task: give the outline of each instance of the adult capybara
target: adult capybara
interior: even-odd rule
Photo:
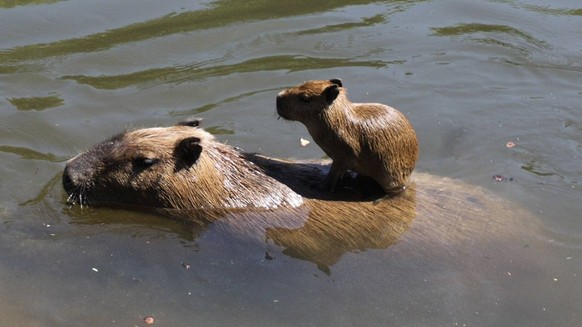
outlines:
[[[301,206],[304,200],[287,186],[268,176],[252,162],[245,159],[244,154],[224,144],[217,142],[211,134],[198,127],[198,121],[184,121],[172,127],[140,129],[119,134],[95,146],[88,151],[68,161],[63,176],[63,185],[69,196],[69,202],[85,205],[112,203],[139,206],[188,210],[193,208],[210,211],[218,211],[254,208],[260,210],[274,209],[282,207],[291,208]]]
[[[536,218],[520,207],[479,187],[451,179],[415,172],[407,189],[376,204],[370,201],[385,192],[369,178],[344,178],[343,187],[335,192],[323,191],[320,186],[329,171],[329,162],[297,162],[270,158],[238,151],[215,140],[200,129],[186,125],[127,131],[72,159],[67,164],[62,180],[73,202],[89,205],[108,205],[124,202],[148,211],[158,211],[192,223],[184,224],[184,232],[193,233],[185,241],[197,263],[214,267],[192,267],[201,277],[197,280],[206,281],[206,273],[215,274],[229,287],[249,283],[249,292],[276,290],[278,299],[290,303],[306,296],[312,297],[312,303],[328,301],[346,311],[355,306],[367,315],[367,308],[380,305],[387,310],[401,310],[412,316],[421,325],[429,321],[463,321],[473,318],[480,323],[498,322],[497,317],[510,311],[527,312],[547,306],[548,299],[554,305],[574,307],[568,285],[577,281],[563,260],[548,252],[547,238]],[[68,210],[72,218],[100,215],[100,210],[73,207]],[[540,290],[549,296],[530,297],[532,290]],[[121,211],[119,223],[125,223],[130,216]],[[328,312],[334,322],[346,317]],[[148,219],[144,228],[155,228],[156,223]],[[304,262],[314,263],[319,270],[314,270]],[[539,310],[538,318],[543,320],[545,311]],[[385,322],[384,317],[378,317],[378,326]],[[285,316],[289,308],[279,307]],[[285,292],[292,287],[291,298]],[[359,315],[347,324],[359,321]],[[512,187],[505,183],[497,187]],[[330,276],[323,279],[320,272]]]
[[[330,167],[329,162],[294,162],[242,152],[215,140],[213,136],[188,120],[171,127],[146,128],[123,132],[97,145],[67,162],[63,175],[63,185],[68,195],[68,202],[84,205],[126,205],[159,210],[178,218],[196,222],[197,228],[205,229],[209,224],[219,225],[239,236],[272,241],[283,248],[286,254],[316,263],[323,270],[335,263],[344,253],[371,248],[386,248],[395,243],[408,244],[407,249],[435,251],[444,245],[446,251],[463,252],[467,243],[483,242],[497,246],[521,233],[527,212],[481,189],[455,180],[417,173],[405,191],[374,204],[370,200],[382,195],[383,190],[370,180],[358,178],[346,178],[346,186],[335,192],[324,191],[319,186],[325,179]],[[490,251],[484,244],[477,251]]]

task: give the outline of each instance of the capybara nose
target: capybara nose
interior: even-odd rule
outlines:
[[[87,167],[86,163],[86,159],[83,155],[72,159],[68,161],[65,167],[62,178],[62,183],[65,190],[69,193],[73,191],[80,186],[87,183],[91,179],[93,175],[93,171],[91,167]]]
[[[279,111],[281,107],[282,103],[282,96],[279,94],[276,99],[276,105],[277,111]]]
[[[279,116],[284,119],[289,119],[288,114],[287,116],[286,110],[284,104],[284,99],[282,95],[280,94],[279,94],[276,99],[276,109]]]
[[[67,164],[63,173],[62,180],[62,184],[66,192],[70,194],[74,189],[75,188],[75,184],[71,176],[71,170],[69,166],[69,164]]]

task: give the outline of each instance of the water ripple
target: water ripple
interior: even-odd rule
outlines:
[[[147,83],[162,84],[179,84],[188,81],[194,81],[213,77],[226,76],[237,73],[245,73],[261,71],[273,71],[278,70],[290,72],[303,71],[313,69],[323,69],[341,67],[365,67],[378,68],[387,67],[390,62],[377,60],[373,61],[365,61],[337,58],[320,58],[286,55],[250,59],[243,62],[230,65],[222,65],[211,67],[201,68],[197,65],[190,65],[149,69],[127,74],[104,76],[94,76],[76,75],[64,76],[60,79],[73,80],[81,84],[86,84],[98,89],[119,89]]]
[[[535,38],[529,34],[507,25],[487,24],[469,23],[467,24],[460,24],[453,26],[436,28],[432,28],[433,35],[440,36],[456,36],[483,33],[500,33],[518,37],[523,39],[529,43],[541,48],[547,49],[551,49],[551,46],[547,43],[541,40]]]
[[[5,51],[0,51],[0,62],[19,62],[80,53],[87,53],[107,50],[119,45],[176,34],[219,27],[250,21],[281,18],[327,11],[336,9],[348,5],[366,4],[376,2],[371,0],[349,1],[312,1],[309,6],[297,6],[294,1],[279,1],[275,2],[267,0],[255,1],[252,6],[243,1],[227,0],[214,1],[212,7],[205,10],[184,12],[177,14],[170,14],[154,19],[79,38],[67,39],[45,44],[34,44],[18,47]]]

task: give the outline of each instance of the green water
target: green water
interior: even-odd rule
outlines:
[[[582,302],[581,144],[582,140],[582,5],[577,1],[454,1],[221,1],[192,3],[188,1],[0,1],[0,306],[0,325],[43,326],[141,325],[145,316],[154,315],[159,326],[380,326],[403,325],[452,326],[579,325]],[[313,264],[278,254],[277,260],[266,260],[264,251],[256,244],[237,245],[214,234],[195,235],[182,223],[140,213],[101,209],[67,209],[59,177],[66,159],[125,128],[171,124],[193,115],[204,118],[204,127],[228,144],[278,157],[320,158],[324,155],[314,143],[301,148],[299,138],[311,139],[303,126],[278,120],[273,103],[278,90],[310,79],[342,78],[354,102],[385,102],[405,112],[417,130],[422,150],[417,170],[450,177],[487,189],[536,215],[543,226],[535,235],[545,255],[530,259],[543,265],[545,273],[522,276],[531,285],[554,285],[545,288],[501,287],[495,276],[485,280],[471,280],[455,268],[433,273],[421,254],[412,258],[391,254],[391,248],[348,253],[326,273]],[[493,175],[505,176],[508,182],[494,182]]]

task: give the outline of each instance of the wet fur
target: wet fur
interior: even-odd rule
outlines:
[[[333,193],[321,190],[318,185],[323,182],[330,168],[329,162],[295,162],[240,152],[217,141],[204,130],[189,126],[175,126],[163,128],[151,128],[125,132],[97,145],[86,152],[68,161],[63,176],[63,185],[69,196],[70,202],[88,205],[128,205],[132,207],[156,209],[175,218],[193,222],[194,234],[199,234],[211,224],[239,237],[272,242],[280,246],[286,255],[313,262],[325,273],[345,253],[371,248],[385,248],[395,243],[408,244],[405,249],[430,252],[436,246],[442,246],[449,251],[461,254],[465,245],[473,243],[499,245],[503,241],[519,235],[524,228],[522,223],[526,213],[477,187],[466,185],[458,181],[418,173],[407,190],[375,204],[369,201],[383,191],[374,182],[362,177],[347,177],[344,187]],[[152,164],[144,167],[143,159]]]
[[[63,184],[68,193],[70,202],[83,205],[116,203],[157,208],[186,209],[198,208],[209,211],[220,211],[253,208],[259,210],[267,210],[282,207],[296,207],[302,204],[302,198],[285,185],[266,175],[253,162],[246,160],[242,153],[230,147],[215,141],[213,136],[202,129],[185,125],[178,125],[173,127],[140,129],[120,134],[97,145],[85,153],[69,160],[63,175]]]
[[[298,121],[304,124],[315,141],[333,161],[328,182],[332,189],[346,171],[351,170],[373,178],[389,193],[400,190],[407,185],[418,156],[418,145],[415,131],[404,115],[394,108],[378,103],[352,103],[347,96],[347,92],[339,80],[311,81],[280,92],[277,98],[277,112],[285,119]]]

